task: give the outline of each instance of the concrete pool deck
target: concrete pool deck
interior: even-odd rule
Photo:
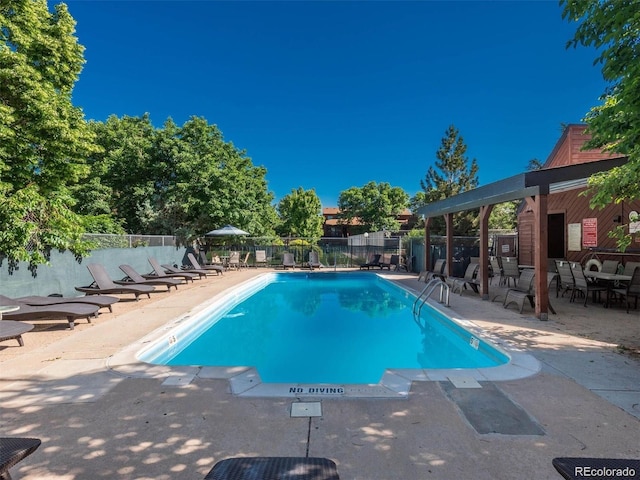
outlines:
[[[74,331],[66,330],[66,322],[33,322],[36,328],[24,335],[24,348],[13,341],[0,342],[0,436],[34,436],[44,442],[37,451],[10,471],[16,479],[202,479],[216,461],[233,456],[319,456],[334,459],[342,479],[465,479],[560,478],[550,461],[558,456],[640,458],[640,362],[637,356],[619,353],[618,345],[629,351],[640,348],[640,315],[618,307],[604,310],[600,305],[569,304],[568,299],[552,299],[558,313],[543,323],[534,318],[530,307],[522,315],[470,293],[451,296],[451,310],[482,328],[496,341],[531,352],[543,365],[540,373],[521,379],[480,383],[481,389],[457,388],[447,381],[414,382],[406,399],[288,398],[242,398],[231,394],[228,380],[199,377],[189,383],[178,376],[167,376],[162,367],[145,367],[145,376],[119,370],[110,363],[128,346],[227,289],[265,270],[245,269],[180,287],[177,292],[153,294],[151,300],[119,302],[112,313],[104,313],[90,325],[79,321]],[[492,411],[484,398],[520,412],[515,424],[505,425],[502,408]],[[384,273],[411,289],[420,288],[415,275]],[[526,419],[538,429],[526,430]]]

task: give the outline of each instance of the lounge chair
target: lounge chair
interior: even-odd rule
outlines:
[[[32,296],[18,297],[15,300],[31,306],[40,306],[53,305],[67,303],[82,303],[86,304],[97,305],[101,308],[108,308],[111,313],[113,311],[111,306],[121,300],[117,297],[102,295],[95,295],[76,297],[65,297],[54,295],[50,296]]]
[[[42,320],[50,320],[63,318],[67,320],[70,329],[73,330],[75,326],[75,320],[79,318],[86,318],[89,324],[91,322],[91,318],[96,316],[100,307],[97,305],[78,303],[61,303],[53,305],[39,306],[32,306],[1,295],[0,296],[0,302],[4,305],[13,305],[21,307],[17,311],[3,313],[3,320],[31,321]]]
[[[625,298],[626,302],[626,312],[629,313],[630,305],[630,300],[633,296],[635,299],[635,304],[634,308],[637,309],[638,307],[638,299],[640,296],[640,266],[634,268],[634,270],[631,276],[631,279],[625,287],[619,288],[614,288],[610,291],[615,295],[619,295]]]
[[[24,346],[24,342],[21,335],[35,328],[32,324],[13,320],[0,320],[0,342],[14,339],[18,341],[19,346]],[[0,475],[0,479],[2,478]]]
[[[433,270],[427,272],[425,282],[429,281],[433,278],[440,278],[442,281],[445,278],[444,269],[446,263],[446,259],[437,259],[434,265]]]
[[[37,438],[15,437],[0,437],[0,480],[11,480],[9,469],[37,450],[41,444],[41,440]]]
[[[198,275],[199,279],[204,278],[209,275],[218,274],[212,270],[208,270],[191,268],[186,267],[180,268],[176,266],[168,264],[162,264],[161,267],[171,274],[176,273],[189,273]]]
[[[181,278],[185,280],[185,282],[192,281],[200,278],[200,275],[196,273],[192,273],[181,271],[168,273],[158,262],[155,258],[150,257],[148,260],[152,267],[153,273],[143,275],[144,278]]]
[[[310,250],[308,256],[308,260],[306,265],[312,270],[315,268],[320,268],[323,266],[322,265],[319,260],[319,256],[317,251],[313,250]]]
[[[250,256],[250,252],[247,252],[244,257],[240,262],[239,266],[243,268],[248,268],[249,266],[248,261]]]
[[[196,258],[192,253],[188,253],[188,258],[191,263],[191,266],[196,270],[209,270],[217,273],[215,275],[222,275],[225,268],[221,265],[202,265],[198,262]]]
[[[103,265],[95,263],[90,263],[87,267],[94,280],[92,284],[88,286],[75,287],[75,289],[88,295],[105,294],[134,294],[136,301],[138,301],[141,294],[146,294],[150,299],[150,293],[156,289],[150,285],[128,285],[116,284],[109,276]]]
[[[203,480],[282,480],[286,479],[295,480],[340,480],[335,462],[327,458],[311,457],[236,457],[222,460],[216,463]]]
[[[266,267],[268,263],[267,261],[266,252],[265,250],[256,250],[255,253],[255,265],[257,266],[262,265]]]
[[[491,284],[494,277],[499,277],[499,286],[504,285],[505,281],[504,274],[499,258],[492,256],[490,258],[490,262],[492,273],[490,282]]]
[[[289,252],[285,252],[283,255],[282,266],[285,270],[289,268],[295,269],[296,265],[295,259],[293,254]]]
[[[466,269],[463,277],[455,277],[451,276],[445,278],[445,282],[450,286],[452,292],[454,293],[458,290],[461,296],[463,291],[467,289],[467,285],[469,285],[475,293],[479,293],[478,286],[478,282],[475,278],[476,273],[478,269],[479,265],[475,263],[470,263]]]
[[[531,269],[524,269],[521,273],[515,286],[507,290],[503,304],[503,308],[507,308],[512,302],[519,306],[519,313],[522,314],[525,300],[528,300],[533,308],[535,306],[533,298],[533,283],[535,276],[535,270]]]
[[[115,281],[115,283],[125,285],[135,284],[136,285],[165,285],[169,291],[173,287],[177,290],[178,285],[182,284],[182,280],[178,279],[164,278],[145,278],[129,265],[124,264],[119,266],[119,267],[126,275],[122,281]]]
[[[380,262],[381,254],[372,254],[367,262],[363,264],[358,265],[362,271],[364,269],[368,270],[373,267],[377,267],[380,268]]]

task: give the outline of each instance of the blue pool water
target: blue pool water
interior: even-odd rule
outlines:
[[[421,318],[413,318],[412,307],[415,297],[387,280],[369,273],[295,273],[269,273],[267,281],[247,292],[237,294],[225,306],[186,326],[166,341],[149,349],[141,359],[150,363],[178,366],[251,366],[256,368],[264,383],[322,383],[345,384],[378,383],[386,369],[482,368],[508,363],[508,357],[493,347],[473,337],[468,331],[427,305],[422,309]]]

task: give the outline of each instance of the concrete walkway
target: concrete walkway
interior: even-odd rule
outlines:
[[[241,398],[231,394],[228,380],[197,377],[189,384],[165,378],[163,367],[147,367],[144,375],[124,375],[109,362],[131,344],[178,317],[192,312],[231,286],[244,282],[265,269],[247,269],[194,283],[175,292],[154,294],[151,300],[117,303],[113,314],[104,313],[92,325],[78,323],[74,331],[65,330],[64,322],[45,325],[40,321],[25,337],[25,347],[7,341],[0,344],[0,436],[35,436],[43,441],[41,448],[10,471],[16,479],[202,479],[216,461],[233,456],[323,456],[335,460],[342,479],[548,479],[560,479],[550,461],[556,456],[640,458],[640,363],[634,356],[617,353],[618,346],[635,348],[640,322],[638,311],[627,315],[622,309],[604,309],[597,304],[579,308],[565,299],[553,300],[559,314],[546,323],[534,319],[530,309],[522,315],[499,304],[483,301],[469,291],[451,298],[451,311],[481,327],[496,342],[530,352],[544,364],[540,374],[517,380],[482,383],[476,391],[457,388],[447,381],[414,382],[407,399],[287,398]],[[409,289],[420,288],[413,274],[388,274]],[[516,421],[508,422],[503,409],[514,409]],[[502,408],[491,410],[493,401]]]

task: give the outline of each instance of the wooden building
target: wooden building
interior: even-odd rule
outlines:
[[[586,189],[586,179],[580,182],[556,187],[555,193],[549,195],[547,208],[548,258],[555,258],[584,263],[585,258],[596,252],[603,257],[622,260],[621,256],[612,254],[616,249],[616,240],[608,237],[608,232],[614,227],[622,223],[628,224],[631,211],[640,212],[640,201],[612,204],[601,210],[593,210],[589,205],[590,198],[582,194]],[[596,162],[611,158],[610,154],[603,153],[599,150],[582,150],[583,145],[591,138],[585,133],[586,125],[568,125],[543,166],[545,169]],[[531,204],[524,201],[518,213],[518,260],[520,264],[533,264],[536,241],[534,230],[534,212]],[[640,234],[628,249],[640,249]]]

